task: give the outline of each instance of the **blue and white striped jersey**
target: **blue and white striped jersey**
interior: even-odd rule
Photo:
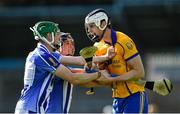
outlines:
[[[26,60],[24,76],[24,87],[22,91],[21,90],[21,95],[19,100],[16,106],[16,111],[19,110],[29,111],[41,113],[63,113],[67,111],[67,109],[72,90],[72,86],[69,83],[54,75],[55,70],[60,66],[59,59],[62,57],[57,53],[56,52],[50,53],[49,51],[43,44],[39,43],[38,44],[38,45],[33,52],[31,52],[28,56]]]
[[[46,112],[50,113],[54,112],[52,113],[60,113],[58,112],[68,113],[69,111],[69,110],[71,103],[72,95],[73,85],[66,81],[62,81],[60,78],[56,77],[55,77],[53,90],[50,95],[49,105],[50,104],[51,104],[47,110]],[[62,89],[63,91],[63,96],[62,93]]]

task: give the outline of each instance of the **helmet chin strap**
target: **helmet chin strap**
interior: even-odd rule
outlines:
[[[53,52],[59,49],[61,47],[57,44],[50,44],[48,43],[51,47],[53,51]]]
[[[53,44],[56,50],[60,48],[60,45],[56,44]]]
[[[94,39],[96,39],[96,43],[97,42],[101,41],[103,37],[107,27],[103,30],[103,32],[101,36],[96,35]]]
[[[55,51],[60,48],[60,45],[53,43],[55,42],[54,38],[55,40],[55,36],[53,32],[51,33],[52,41],[50,43],[48,40],[48,44],[53,48],[53,51]]]

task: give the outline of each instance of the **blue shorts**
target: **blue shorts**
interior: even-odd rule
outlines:
[[[147,96],[145,92],[138,92],[136,93],[131,95],[125,98],[114,98],[113,103],[113,107],[112,105],[113,111],[114,114],[119,113],[148,113],[148,101]]]

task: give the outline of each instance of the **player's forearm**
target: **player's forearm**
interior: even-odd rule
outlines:
[[[114,78],[113,80],[120,81],[125,81],[138,80],[142,78],[144,78],[144,68],[140,57],[139,55],[127,61],[127,65],[131,68],[131,70],[125,73],[120,75],[120,76]]]
[[[107,53],[104,55],[99,56],[95,56],[93,59],[93,62],[103,62],[110,59],[115,56],[115,51],[113,46],[111,46],[107,49]]]
[[[112,77],[110,80],[113,82],[118,81],[133,81],[131,80],[136,81],[142,78],[143,76],[144,78],[144,71],[140,71],[132,70],[126,73],[116,77]]]
[[[86,61],[80,56],[62,56],[61,60],[60,58],[60,62],[61,64],[70,65],[77,65],[81,66],[85,65]]]
[[[108,60],[108,56],[94,56],[93,58],[93,62],[103,62],[107,60]]]
[[[97,72],[95,73],[74,73],[72,77],[73,77],[71,81],[73,84],[82,84],[90,82],[98,78],[100,74]]]
[[[89,73],[73,73],[67,68],[63,65],[61,64],[56,70],[54,73],[54,74],[64,80],[66,80],[73,84],[86,83],[96,79],[100,77],[101,76],[101,72]]]

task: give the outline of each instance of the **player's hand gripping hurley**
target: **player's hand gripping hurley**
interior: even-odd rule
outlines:
[[[87,64],[87,68],[90,69],[92,68],[92,60],[94,55],[98,48],[94,46],[88,46],[90,47],[86,47],[80,50],[79,54],[85,59]],[[94,88],[90,88],[90,90],[85,93],[88,95],[94,94]]]

